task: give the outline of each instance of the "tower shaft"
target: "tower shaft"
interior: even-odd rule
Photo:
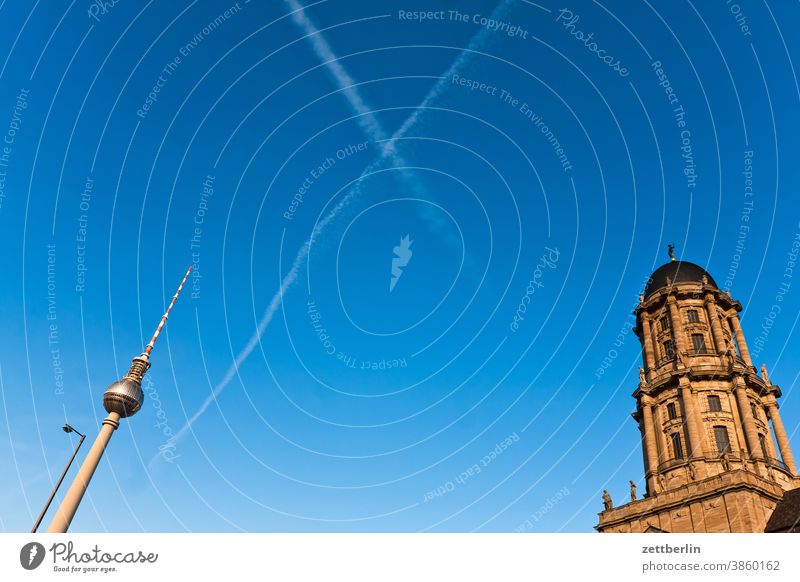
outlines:
[[[112,411],[107,418],[103,420],[103,425],[87,456],[72,483],[48,528],[48,533],[66,533],[73,518],[100,461],[113,433],[119,425],[120,414]]]

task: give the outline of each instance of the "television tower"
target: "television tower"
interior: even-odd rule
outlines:
[[[113,433],[119,426],[119,420],[133,415],[140,409],[144,396],[140,383],[150,366],[149,357],[156,341],[192,269],[190,266],[169,305],[151,339],[143,353],[133,358],[128,372],[124,378],[110,385],[103,395],[103,406],[109,414],[103,421],[101,430],[48,528],[48,533],[66,533],[108,443]]]

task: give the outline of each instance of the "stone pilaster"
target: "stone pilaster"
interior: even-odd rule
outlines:
[[[733,417],[735,429],[734,429],[737,436],[737,450],[733,452],[739,454],[743,450],[747,452],[748,445],[743,427],[743,422],[739,412],[739,407],[736,398],[732,393],[727,393],[728,401]]]
[[[652,371],[655,367],[655,356],[652,333],[650,321],[649,317],[646,313],[642,313],[641,318],[642,342],[644,353],[644,360],[647,377],[649,378]]]
[[[658,471],[657,448],[654,431],[652,407],[654,403],[653,399],[647,396],[642,396],[641,400],[642,416],[642,440],[645,453],[646,472],[650,475],[647,481],[648,491],[655,491],[653,486],[655,475]]]
[[[684,417],[686,421],[686,427],[689,437],[689,454],[691,458],[701,458],[703,455],[703,443],[702,420],[700,419],[695,400],[689,382],[686,378],[680,378],[680,392],[684,410]]]
[[[670,319],[672,330],[673,341],[675,342],[675,346],[676,352],[682,354],[687,351],[685,330],[680,315],[676,300],[674,296],[669,296],[668,301]]]
[[[745,384],[741,378],[734,379],[734,392],[738,401],[739,414],[742,419],[746,438],[751,457],[761,457],[762,453],[759,444],[757,431],[750,406],[750,400],[746,392]]]

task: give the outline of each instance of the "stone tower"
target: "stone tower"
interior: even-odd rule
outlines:
[[[752,363],[739,318],[741,304],[719,289],[711,276],[698,265],[673,259],[653,272],[635,311],[637,324],[635,331],[641,343],[644,367],[640,371],[640,382],[633,394],[637,409],[632,415],[640,427],[646,488],[644,498],[602,512],[596,529],[601,532],[763,532],[770,515],[786,491],[800,486],[796,466],[778,409],[779,387],[771,383],[763,365],[759,374]]]

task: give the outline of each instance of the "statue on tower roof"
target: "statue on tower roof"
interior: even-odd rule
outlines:
[[[766,364],[762,364],[761,367],[761,372],[762,378],[765,383],[769,385],[771,384],[767,371]]]
[[[603,491],[602,499],[604,504],[604,508],[605,510],[609,510],[613,508],[613,502],[610,494],[607,489]]]
[[[676,261],[675,254],[674,256],[674,251],[675,247],[674,244],[668,244],[668,254],[670,258],[671,261]]]

